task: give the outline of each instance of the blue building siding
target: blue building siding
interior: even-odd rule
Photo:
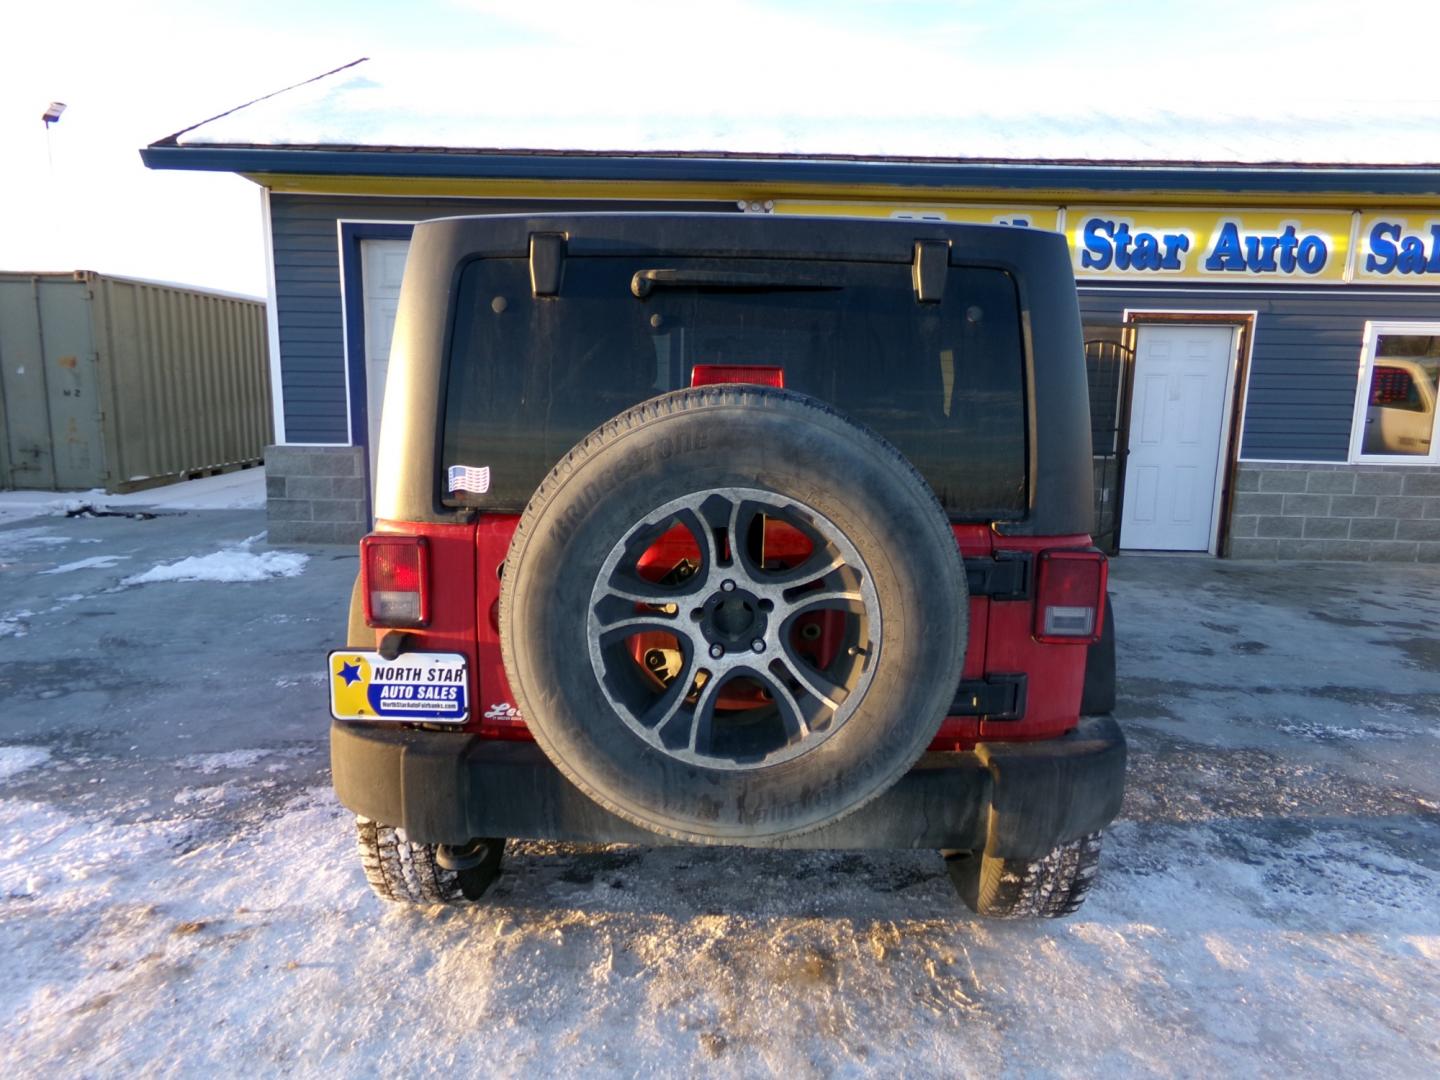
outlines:
[[[352,434],[347,427],[346,363],[341,294],[342,267],[337,221],[413,222],[457,214],[511,213],[541,210],[577,211],[670,209],[700,211],[736,211],[733,202],[652,203],[563,200],[494,200],[437,198],[419,199],[271,194],[270,206],[281,372],[280,386],[275,387],[283,402],[287,443],[350,443]],[[351,386],[351,396],[363,398],[363,387]]]
[[[1191,287],[1183,289],[1116,287],[1081,285],[1080,304],[1088,338],[1120,328],[1125,310],[1224,311],[1257,312],[1241,448],[1242,459],[1291,461],[1344,462],[1347,457],[1365,322],[1373,320],[1440,320],[1440,292],[1338,286],[1325,290],[1250,289]]]
[[[1241,456],[1246,459],[1333,462],[1346,459],[1364,324],[1368,320],[1440,320],[1440,291],[1336,286],[1327,290],[1190,286],[1169,288],[1082,284],[1080,299],[1088,336],[1119,329],[1125,308],[1148,310],[1257,311]],[[270,200],[281,366],[280,383],[288,443],[348,443],[346,383],[338,221],[412,221],[463,213],[509,213],[551,208],[558,211],[632,209],[734,211],[730,202],[660,203],[319,196],[275,193]],[[363,396],[363,387],[351,385],[351,397]]]

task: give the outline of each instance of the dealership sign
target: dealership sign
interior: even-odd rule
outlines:
[[[993,204],[907,204],[775,200],[774,213],[873,217],[1006,225],[1064,232],[1069,244],[1074,272],[1080,280],[1250,282],[1312,284],[1440,284],[1440,212],[1282,211],[1254,209]]]
[[[1162,278],[1217,280],[1265,279],[1310,282],[1342,282],[1345,277],[1352,215],[1341,212],[1296,213],[1263,211],[1158,210],[1067,207],[1066,228],[1077,278]]]
[[[1418,214],[1405,215],[1391,212],[1360,214],[1359,240],[1354,276],[1356,280],[1420,284],[1440,283],[1440,217]]]

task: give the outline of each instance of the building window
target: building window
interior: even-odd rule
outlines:
[[[1440,446],[1436,440],[1437,399],[1440,395],[1440,323],[1371,323],[1367,324],[1357,393],[1350,451],[1350,461],[1433,464],[1440,460]]]

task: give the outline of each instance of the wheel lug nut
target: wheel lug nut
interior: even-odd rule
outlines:
[[[722,581],[721,586],[722,591],[731,592],[736,588],[735,584],[733,580],[725,579],[727,580]]]
[[[766,647],[763,639],[757,638],[752,641],[751,646],[752,651],[756,653],[760,653],[764,652]]]
[[[711,645],[709,652],[711,657],[715,659],[718,659],[724,656],[725,650],[723,646],[717,643]]]

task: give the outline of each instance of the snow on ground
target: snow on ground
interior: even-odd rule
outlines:
[[[256,749],[193,755],[181,759],[176,763],[182,767],[195,769],[206,775],[229,769],[243,769],[254,765],[271,755],[272,751]]]
[[[19,637],[27,634],[29,624],[27,620],[33,616],[34,612],[27,609],[20,609],[0,616],[0,638],[9,637]]]
[[[1375,724],[1359,727],[1334,727],[1324,724],[1299,721],[1277,725],[1276,730],[1287,734],[1318,741],[1335,740],[1395,739],[1404,738],[1407,733],[1402,729]]]
[[[367,893],[352,849],[350,821],[325,790],[310,790],[273,805],[251,795],[233,814],[234,830],[179,816],[122,824],[27,802],[0,801],[0,948],[10,973],[0,986],[0,1068],[7,1074],[233,1071],[261,1074],[398,1075],[440,1071],[465,1075],[825,1075],[1131,1074],[1299,1075],[1324,1063],[1362,1062],[1375,1075],[1427,1076],[1440,1067],[1435,1015],[1440,1015],[1440,874],[1378,848],[1340,825],[1318,824],[1282,840],[1219,818],[1182,825],[1124,822],[1112,832],[1097,892],[1078,916],[1060,923],[980,923],[962,912],[934,853],[758,853],[526,843],[511,846],[506,872],[486,902],[472,909],[412,909],[381,904]]]
[[[0,531],[0,564],[25,556],[31,555],[37,551],[62,546],[71,542],[71,537],[55,534],[52,529],[44,527],[26,528]]]
[[[190,806],[198,804],[215,805],[225,803],[232,793],[229,787],[224,784],[197,788],[189,787],[183,788],[173,796],[173,802],[180,806]]]
[[[123,555],[106,555],[91,557],[60,565],[48,570],[40,571],[41,574],[50,575],[68,573],[88,569],[105,569],[112,568],[130,556]]]
[[[110,495],[99,489],[84,492],[0,491],[0,524],[48,516],[62,516],[83,511],[87,507],[96,510],[123,510],[142,507],[169,510],[218,510],[259,509],[265,506],[265,472],[263,467],[254,467],[120,495]]]
[[[254,582],[276,577],[294,577],[301,573],[308,559],[306,554],[279,551],[249,552],[243,545],[202,556],[191,556],[172,563],[158,565],[147,571],[123,579],[122,585],[139,585],[160,582]]]
[[[105,497],[103,491],[97,489],[83,493],[61,493],[46,491],[0,491],[0,524],[6,524],[39,517],[62,516],[80,509],[92,500]]]
[[[0,780],[6,779],[13,775],[46,763],[51,757],[50,751],[42,747],[28,746],[0,746]]]
[[[1067,921],[1011,924],[975,920],[960,905],[935,852],[781,852],[514,843],[493,893],[473,909],[412,909],[381,904],[364,887],[349,820],[326,787],[324,656],[343,631],[355,552],[314,555],[301,575],[219,590],[203,585],[111,588],[126,571],[100,568],[50,578],[33,572],[59,562],[56,543],[39,543],[0,568],[12,618],[29,631],[0,650],[0,1075],[512,1075],[1299,1076],[1349,1069],[1402,1078],[1440,1076],[1440,639],[1440,573],[1428,566],[1262,565],[1179,559],[1116,559],[1110,573],[1120,637],[1120,718],[1132,742],[1125,808],[1107,835],[1097,887],[1082,911]],[[169,566],[219,551],[251,555],[263,518],[249,514],[54,520],[50,540],[107,538],[99,550]]]
[[[122,496],[106,496],[101,500],[105,505],[117,507],[144,506],[175,510],[215,510],[264,509],[266,497],[265,471],[263,467],[253,467],[209,477],[164,486]]]

